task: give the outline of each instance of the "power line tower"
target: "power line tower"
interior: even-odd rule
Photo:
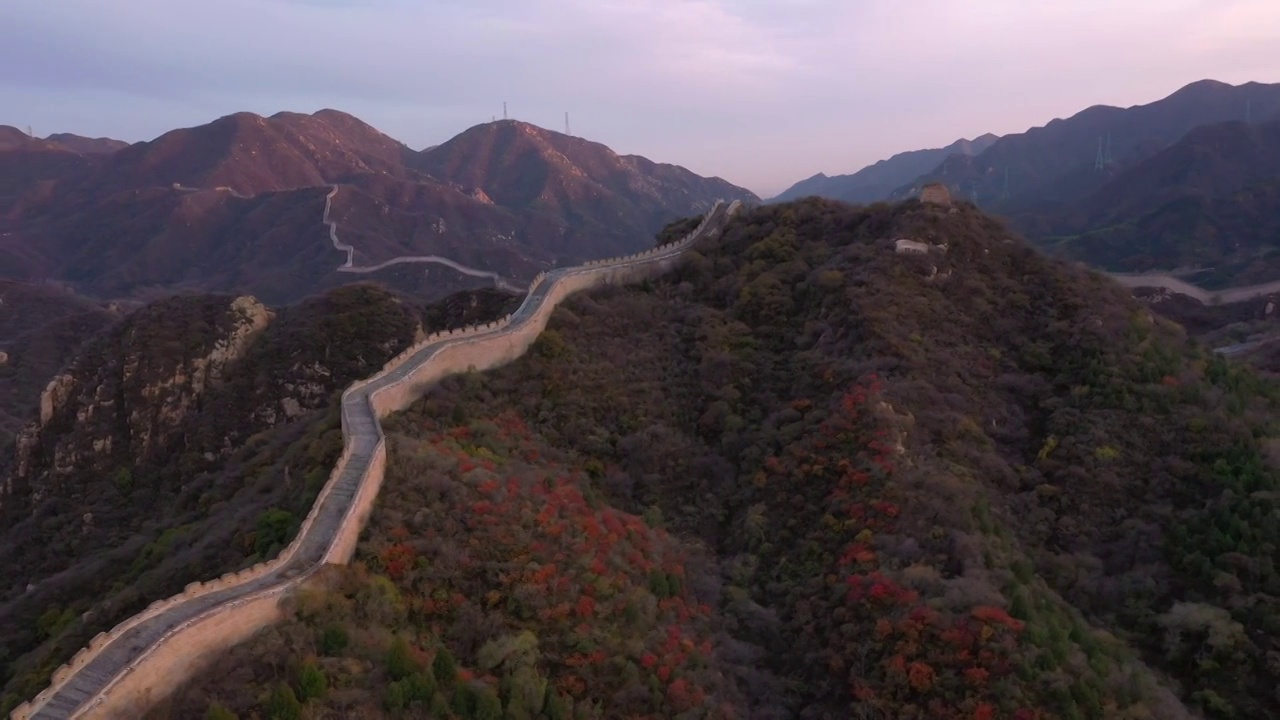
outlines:
[[[1006,200],[1011,197],[1009,178],[1009,169],[1007,166],[1006,169],[1003,183],[1002,198]]]
[[[505,100],[503,103],[503,112],[504,120],[508,119],[507,103]]]
[[[1100,136],[1098,140],[1098,147],[1094,169],[1100,171],[1113,162],[1111,134],[1108,132],[1105,138],[1104,144],[1104,138]]]
[[[565,115],[565,135],[571,135],[569,118],[569,114],[566,110]]]

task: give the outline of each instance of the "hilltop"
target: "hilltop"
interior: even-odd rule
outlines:
[[[1280,116],[1280,84],[1247,83],[1237,86],[1206,79],[1188,85],[1153,103],[1125,108],[1097,105],[1022,133],[1005,135],[976,156],[953,155],[935,169],[895,190],[894,197],[905,197],[929,182],[943,181],[957,197],[976,198],[978,203],[1007,214],[1043,212],[1088,196],[1121,171],[1135,165],[1175,143],[1194,128],[1205,125],[1245,119],[1246,107],[1255,123]],[[1100,141],[1110,160],[1101,172],[1094,169]],[[1008,178],[1008,197],[1005,193],[1006,174]]]
[[[387,425],[390,453],[387,480],[354,564],[313,582],[289,607],[293,619],[229,653],[151,717],[296,712],[483,717],[1019,718],[1264,717],[1278,712],[1268,660],[1275,647],[1277,577],[1268,556],[1280,533],[1274,506],[1280,478],[1270,452],[1280,388],[1188,340],[1182,327],[1155,317],[1118,285],[1093,272],[1045,258],[968,203],[950,208],[913,202],[857,208],[813,199],[747,211],[668,276],[640,287],[607,289],[562,305],[528,355],[497,372],[453,378]],[[921,252],[898,252],[896,239],[920,242]]]
[[[20,149],[61,150],[86,155],[111,153],[128,146],[126,142],[104,137],[90,138],[68,133],[56,133],[44,138],[36,138],[13,126],[0,125],[0,153]]]
[[[794,200],[809,196],[818,196],[853,203],[869,203],[887,199],[893,191],[936,168],[952,155],[973,156],[981,153],[998,140],[998,136],[988,133],[970,140],[961,139],[945,147],[898,153],[887,159],[879,161],[852,174],[831,176],[820,173],[789,188],[770,201],[775,202]]]
[[[717,199],[756,199],[753,194],[722,181],[699,177],[681,168],[615,154],[604,146],[512,121],[484,124],[432,149],[416,152],[352,116],[332,109],[309,114],[281,113],[268,117],[241,112],[107,153],[79,154],[43,140],[38,171],[26,168],[28,149],[0,153],[0,197],[0,273],[19,280],[56,279],[91,297],[151,299],[176,291],[249,293],[273,303],[293,303],[317,290],[373,278],[430,300],[464,289],[494,285],[490,272],[519,284],[547,267],[637,251],[668,221],[706,210]],[[340,239],[354,248],[353,266],[368,268],[402,257],[443,257],[480,273],[472,276],[438,264],[416,264],[370,275],[338,272],[347,252],[334,246],[322,218],[331,185],[339,188],[330,205]]]
[[[268,192],[323,185],[362,173],[402,171],[410,149],[350,115],[332,110],[322,110],[310,115],[282,112],[266,118],[246,111],[222,117],[204,125],[170,131],[151,141],[136,143],[114,153],[98,171],[62,185],[60,192],[94,196],[132,190],[179,185],[191,188],[226,188],[248,197]]]
[[[73,141],[69,145],[50,139],[33,138],[14,127],[0,125],[0,219],[8,206],[24,193],[28,192],[43,182],[85,171],[102,158],[100,153],[81,152],[85,149],[83,144]]]
[[[87,155],[98,154],[110,154],[127,147],[130,143],[106,137],[91,138],[70,133],[56,133],[48,136],[46,140],[57,144],[74,152]]]
[[[441,180],[473,191],[479,189],[495,203],[508,208],[532,207],[560,215],[569,208],[592,202],[599,204],[578,209],[598,223],[616,220],[616,206],[628,204],[627,213],[636,215],[635,219],[624,217],[624,224],[654,225],[657,217],[670,221],[663,209],[668,206],[710,207],[707,198],[758,199],[720,178],[704,178],[676,165],[656,163],[636,155],[618,155],[604,145],[516,121],[504,120],[477,126],[447,142],[422,153],[414,166]]]

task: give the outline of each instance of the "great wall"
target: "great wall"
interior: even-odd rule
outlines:
[[[371,266],[357,267],[353,265],[355,249],[352,245],[342,242],[337,235],[337,224],[331,217],[332,201],[341,186],[334,184],[326,196],[322,222],[328,226],[330,239],[335,249],[346,254],[346,262],[335,269],[339,273],[373,273],[395,265],[425,263],[444,265],[463,275],[492,279],[497,288],[513,292],[519,292],[525,289],[514,285],[497,273],[472,268],[445,257],[434,255],[410,256],[400,256]]]
[[[1280,292],[1280,281],[1276,281],[1248,286],[1239,286],[1217,290],[1206,290],[1169,274],[1159,273],[1130,274],[1125,273],[1104,273],[1109,277],[1128,288],[1160,288],[1195,299],[1204,305],[1227,304],[1244,301]]]
[[[699,238],[716,235],[741,204],[718,202],[691,233],[679,241],[640,253],[542,273],[534,279],[522,304],[515,312],[495,322],[432,334],[387,363],[380,372],[349,387],[342,395],[343,453],[291,544],[273,560],[210,581],[190,583],[181,594],[151,604],[148,608],[95,638],[52,675],[51,686],[12,712],[11,719],[134,718],[198,671],[206,658],[243,641],[261,629],[282,619],[279,599],[326,564],[346,564],[350,559],[382,485],[386,461],[385,439],[379,419],[409,407],[431,386],[451,374],[495,368],[519,358],[539,336],[557,305],[575,293],[603,286],[635,282],[666,273]],[[328,218],[328,201],[325,216],[336,248],[341,248]]]

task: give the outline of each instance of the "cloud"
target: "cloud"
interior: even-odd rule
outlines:
[[[819,170],[842,173],[900,150],[945,144],[962,135],[1017,131],[1095,103],[1147,103],[1197,78],[1271,81],[1280,63],[1280,3],[1270,0],[1077,0],[1071,3],[1034,3],[1021,0],[858,0],[222,0],[216,3],[183,1],[7,0],[0,4],[0,94],[1,122],[30,122],[56,129],[140,139],[235,111],[345,109],[416,147],[434,143],[499,113],[505,99],[516,117],[557,128],[566,109],[573,113],[575,130],[619,149],[685,165],[769,192]]]

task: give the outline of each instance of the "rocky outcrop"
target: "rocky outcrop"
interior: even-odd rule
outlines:
[[[76,470],[103,466],[118,451],[138,460],[154,456],[158,449],[171,443],[173,434],[211,388],[223,378],[230,366],[243,357],[256,336],[269,324],[273,314],[252,297],[175,299],[156,311],[128,320],[121,328],[100,339],[66,371],[54,377],[41,396],[39,420],[21,431],[16,449],[15,479],[40,490],[40,476],[64,476]]]
[[[70,393],[74,379],[71,375],[63,373],[54,377],[41,395],[40,406],[40,426],[47,424],[52,417],[56,407],[64,405]]]
[[[147,365],[147,347],[136,347],[128,357],[121,380],[126,388],[136,387],[136,396],[142,400],[131,408],[128,420],[131,456],[144,458],[169,441],[172,433],[197,405],[209,387],[223,379],[230,365],[244,356],[254,338],[269,324],[274,314],[252,297],[238,297],[231,302],[228,313],[231,317],[229,328],[218,335],[206,353],[195,355],[177,365],[166,378],[162,372],[159,378],[139,375],[138,369]],[[99,398],[99,402],[109,406],[111,401],[107,398]],[[90,405],[85,411],[93,412]]]

